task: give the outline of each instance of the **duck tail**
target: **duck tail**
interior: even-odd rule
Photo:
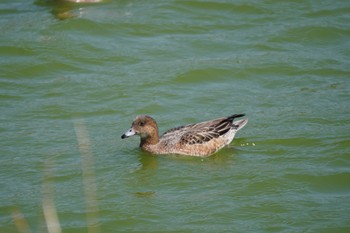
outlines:
[[[232,123],[232,128],[236,129],[236,131],[240,130],[242,128],[248,123],[248,119],[241,119],[243,120],[239,120]]]
[[[242,128],[248,123],[248,119],[244,119],[233,122],[234,119],[237,118],[245,116],[245,114],[243,113],[241,114],[234,114],[226,118],[228,119],[228,120],[232,122],[232,124],[231,128],[236,129],[236,131],[240,130]]]
[[[232,121],[233,121],[233,119],[245,116],[244,112],[243,114],[234,114],[228,117],[227,118]]]

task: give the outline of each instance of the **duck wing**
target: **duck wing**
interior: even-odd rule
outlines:
[[[169,130],[164,133],[162,137],[164,138],[175,137],[177,138],[179,143],[183,145],[187,144],[190,145],[198,144],[202,144],[220,136],[225,134],[233,128],[237,128],[233,123],[233,119],[235,118],[244,116],[244,114],[236,114],[228,117],[219,118],[214,120],[193,124],[177,127]]]

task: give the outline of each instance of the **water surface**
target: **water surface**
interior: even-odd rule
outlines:
[[[346,1],[154,1],[113,0],[95,4],[76,4],[53,1],[4,0],[0,4],[0,100],[0,232],[47,232],[56,225],[61,232],[312,232],[350,232],[350,189],[350,109],[350,51],[350,3]],[[208,158],[187,158],[176,156],[154,156],[138,149],[139,139],[120,140],[120,136],[128,129],[137,114],[150,114],[157,120],[162,132],[178,125],[192,123],[229,115],[234,113],[246,113],[250,121],[229,147]]]

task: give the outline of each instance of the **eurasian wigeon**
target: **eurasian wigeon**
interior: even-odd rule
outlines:
[[[184,155],[206,157],[216,152],[225,146],[231,143],[234,138],[237,131],[244,127],[247,123],[248,119],[233,121],[236,118],[244,116],[246,114],[235,114],[228,117],[224,117],[199,123],[185,125],[168,130],[160,138],[158,132],[158,127],[156,121],[151,117],[147,115],[141,115],[136,117],[132,124],[131,128],[120,137],[123,139],[135,135],[139,135],[141,138],[140,147],[145,150],[155,154],[179,154]]]

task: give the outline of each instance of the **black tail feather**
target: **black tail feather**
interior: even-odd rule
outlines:
[[[245,114],[235,114],[233,115],[232,115],[228,117],[227,118],[231,121],[233,121],[233,119],[245,116]]]
[[[238,126],[234,125],[233,124],[233,120],[236,118],[245,116],[245,114],[236,114],[232,115],[223,119],[220,123],[217,124],[217,130],[220,131],[220,135],[224,134],[232,128],[238,128]]]

